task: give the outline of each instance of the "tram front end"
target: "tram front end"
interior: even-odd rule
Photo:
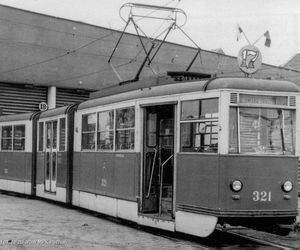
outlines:
[[[297,173],[298,157],[292,156],[283,156],[285,157],[265,155],[261,156],[253,155],[238,156],[234,155],[220,156],[219,174],[220,180],[220,197],[219,201],[220,208],[219,221],[227,223],[231,225],[241,225],[266,230],[275,230],[286,229],[286,233],[293,228],[297,214]]]

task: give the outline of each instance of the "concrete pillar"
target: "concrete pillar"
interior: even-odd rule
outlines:
[[[55,86],[51,86],[49,87],[48,88],[48,94],[47,99],[48,109],[52,109],[56,107],[56,88]]]

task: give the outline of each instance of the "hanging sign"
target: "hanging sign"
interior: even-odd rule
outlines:
[[[49,108],[48,107],[47,103],[43,102],[42,102],[40,103],[39,104],[39,110],[41,111],[45,111]]]
[[[258,48],[252,45],[247,45],[243,47],[242,47],[238,54],[237,61],[238,59],[238,65],[241,70],[245,73],[248,74],[252,74],[256,72],[260,67],[262,62],[262,58],[261,53]]]

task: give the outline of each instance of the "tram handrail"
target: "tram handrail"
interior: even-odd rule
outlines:
[[[159,204],[159,215],[161,215],[162,206],[161,202],[162,198],[162,189],[163,173],[164,167],[169,160],[175,155],[173,154],[166,159],[168,160],[165,160],[165,162],[161,164],[161,169],[160,184],[160,189]]]
[[[148,191],[146,197],[147,198],[149,198],[150,194],[150,192],[152,184],[154,170],[157,154],[158,151],[155,147],[154,152],[154,157],[152,165],[151,174],[149,184]]]

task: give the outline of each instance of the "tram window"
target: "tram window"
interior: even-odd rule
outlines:
[[[147,118],[146,128],[147,132],[146,133],[146,137],[147,147],[155,147],[157,144],[157,124],[157,113],[149,113],[151,112],[147,113]]]
[[[214,98],[216,99],[210,99],[202,100],[201,103],[201,107],[200,118],[206,119],[209,118],[213,118],[218,117],[218,99]]]
[[[216,153],[218,149],[218,126],[217,121],[207,121],[203,122],[183,123],[181,125],[181,151],[186,152],[211,152]]]
[[[52,144],[53,149],[56,149],[57,147],[57,121],[54,121],[53,124],[53,136],[52,134],[53,138],[53,146]]]
[[[45,123],[41,122],[40,121],[38,130],[39,136],[38,149],[39,151],[43,151],[44,143],[44,124]]]
[[[47,122],[49,123],[46,123],[46,148],[49,149],[50,149],[51,145],[51,123]]]
[[[174,135],[173,126],[174,120],[172,119],[161,119],[159,124],[159,128],[160,134],[159,133],[160,141],[160,145],[165,148],[172,148],[174,143],[173,141]]]
[[[12,150],[12,126],[3,126],[2,129],[1,145],[1,149],[4,150]]]
[[[114,112],[115,111],[111,110],[110,111],[100,112],[98,114],[98,126],[97,145],[97,149],[100,150],[113,150],[114,136]]]
[[[1,136],[2,134],[1,141],[1,150],[20,151],[24,151],[25,149],[25,125],[13,125],[15,126],[9,125],[11,126],[3,126]]]
[[[13,145],[13,150],[16,151],[24,151],[25,149],[25,125],[15,125],[14,128]]]
[[[237,113],[238,109],[236,108],[232,108],[230,109],[229,130],[230,128],[229,137],[229,152],[232,153],[238,153],[238,121],[237,119],[238,115]]]
[[[181,116],[181,120],[201,119],[212,118],[218,117],[218,100],[217,98],[213,98],[211,99],[198,100],[186,101],[182,102]]]
[[[82,118],[82,149],[85,150],[94,150],[95,148],[96,127],[96,113],[92,113],[92,114],[83,115]]]
[[[294,154],[295,128],[295,110],[287,110],[275,108],[233,108],[232,106],[230,113],[230,138],[229,153],[243,153],[266,154]],[[236,145],[239,140],[240,145]],[[237,117],[239,117],[239,121],[237,121]]]
[[[295,129],[295,115],[293,111],[289,110],[283,110],[283,133],[285,137],[284,143],[285,149],[285,153],[294,154],[294,146],[295,139],[294,141]]]
[[[208,99],[187,101],[182,102],[181,116],[180,137],[180,151],[185,152],[204,152],[217,153],[218,149],[218,98],[212,98]]]
[[[181,116],[182,120],[193,119],[197,119],[199,118],[200,102],[199,100],[196,100],[192,101],[188,101],[182,102]]]
[[[65,118],[61,118],[60,121],[60,126],[59,135],[60,133],[59,142],[59,151],[65,151],[66,149],[66,120]]]
[[[134,149],[134,145],[135,123],[135,111],[134,107],[129,107],[131,108],[117,109],[116,112],[116,149],[119,150],[123,150]]]

